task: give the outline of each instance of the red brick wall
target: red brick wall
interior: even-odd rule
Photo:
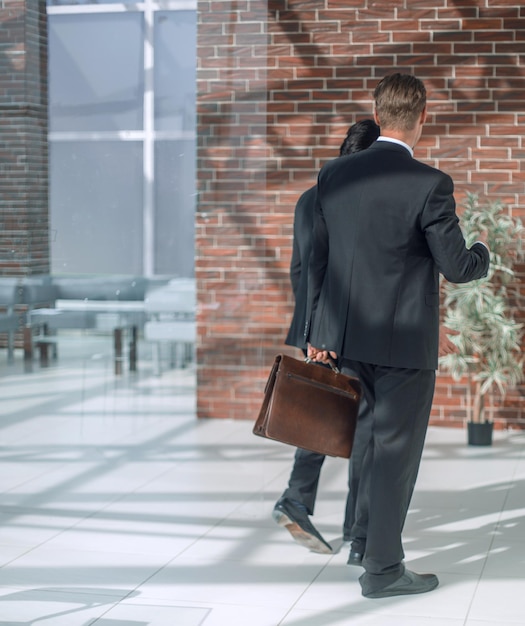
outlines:
[[[48,209],[47,94],[47,31],[45,0],[9,0],[2,3],[0,10],[0,250],[0,275],[24,276],[29,275],[49,272]]]
[[[412,72],[425,81],[429,95],[429,119],[415,156],[453,175],[458,203],[462,202],[467,191],[504,201],[515,216],[524,216],[525,181],[523,125],[525,121],[525,9],[517,2],[501,0],[413,0],[408,10],[404,0],[381,3],[361,0],[219,2],[198,1],[198,192],[196,279],[198,287],[198,416],[203,417],[254,419],[260,404],[264,383],[275,352],[282,351],[292,305],[288,274],[294,205],[299,194],[314,182],[318,168],[335,155],[348,125],[372,113],[372,91],[382,76],[395,71]],[[465,417],[465,387],[439,374],[432,423],[461,424]],[[498,425],[525,426],[524,404],[521,389],[510,393],[504,401],[495,397],[491,411]]]

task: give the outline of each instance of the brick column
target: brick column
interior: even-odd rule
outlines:
[[[283,344],[292,308],[288,269],[291,251],[293,210],[299,194],[315,182],[319,166],[336,155],[347,126],[372,114],[372,91],[382,76],[397,71],[413,73],[424,80],[428,90],[429,117],[414,156],[452,175],[459,204],[468,192],[503,201],[514,215],[525,217],[525,145],[523,136],[525,85],[525,8],[514,0],[443,0],[439,2],[370,2],[366,0],[245,0],[238,2],[198,0],[198,202],[196,252],[196,274],[198,290],[198,413],[200,417],[254,419],[274,353],[285,349]],[[465,386],[440,373],[432,413],[432,423],[462,425],[465,415]],[[492,413],[498,426],[525,427],[525,397],[523,386],[502,398],[495,397]],[[521,271],[516,282],[518,317],[523,322]]]
[[[49,269],[48,206],[47,93],[47,38],[46,5],[45,0],[3,0],[0,6],[0,246],[0,275],[21,276],[31,274],[47,273]]]
[[[284,322],[279,313],[287,272],[290,225],[289,207],[280,207],[267,193],[268,161],[270,154],[266,136],[267,64],[266,3],[260,1],[233,3],[212,1],[199,2],[198,55],[198,210],[196,226],[196,276],[198,292],[198,417],[217,417],[246,419],[254,418],[254,400],[260,396],[263,373],[277,345],[282,345]]]

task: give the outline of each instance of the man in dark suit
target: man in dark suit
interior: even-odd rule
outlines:
[[[357,503],[358,517],[352,531],[352,552],[361,556],[365,573],[359,578],[364,597],[375,598],[427,592],[439,585],[434,574],[417,574],[405,568],[401,535],[419,467],[433,397],[439,345],[439,273],[455,284],[487,276],[490,251],[481,241],[467,249],[456,215],[452,180],[447,174],[413,159],[413,149],[420,138],[426,118],[426,91],[422,82],[412,75],[395,73],[382,79],[374,91],[375,119],[381,128],[381,137],[364,152],[333,160],[322,168],[318,178],[315,221],[309,271],[305,336],[310,357],[323,363],[330,352],[338,355],[341,372],[359,377],[370,410],[371,428],[363,430],[358,422],[355,445],[365,451]]]
[[[286,528],[297,542],[315,552],[324,553],[332,553],[332,548],[310,521],[308,516],[313,515],[321,469],[326,456],[298,448],[296,452],[294,463],[287,488],[275,505],[272,515],[275,521]],[[301,195],[296,205],[294,217],[294,236],[290,275],[295,301],[294,313],[286,341],[288,345],[296,346],[306,351],[306,344],[304,336],[308,271],[308,260],[311,252],[316,186],[313,186]],[[367,149],[379,136],[379,128],[373,120],[366,119],[353,124],[348,130],[347,135],[340,148],[340,157]],[[350,540],[350,530],[354,521],[355,499],[359,477],[358,453],[354,451],[354,457],[349,465],[349,488],[344,526],[345,539]],[[361,403],[359,419],[364,419],[369,411],[365,403]]]

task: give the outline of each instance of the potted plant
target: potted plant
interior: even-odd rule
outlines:
[[[514,387],[523,380],[523,360],[521,355],[522,325],[513,318],[513,309],[516,305],[515,264],[522,257],[521,238],[523,227],[520,220],[510,215],[502,203],[498,201],[486,202],[481,207],[476,194],[467,194],[465,210],[461,217],[462,230],[469,247],[484,233],[491,253],[491,262],[488,277],[463,284],[444,283],[445,326],[459,333],[451,338],[459,349],[458,353],[449,355],[442,359],[441,364],[457,380],[467,375],[468,433],[468,443],[472,445],[490,445],[492,441],[493,422],[485,412],[485,397],[489,391],[497,389],[503,397],[507,389]]]

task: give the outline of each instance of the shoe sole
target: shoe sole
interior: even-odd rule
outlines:
[[[282,512],[274,511],[272,515],[278,525],[287,529],[297,543],[313,552],[323,554],[333,554],[332,550],[316,537],[305,531],[295,522]]]
[[[396,589],[389,590],[385,590],[374,592],[367,594],[368,595],[363,594],[364,597],[374,599],[385,598],[403,595],[414,595],[429,592],[437,588],[439,584],[439,580],[437,579],[429,584],[427,588],[423,589],[413,590],[410,585],[404,587],[399,587]]]

